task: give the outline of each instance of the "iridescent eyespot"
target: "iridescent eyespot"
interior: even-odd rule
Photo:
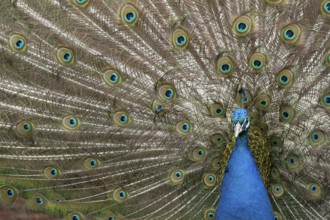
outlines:
[[[271,136],[270,139],[270,143],[272,148],[272,152],[273,150],[279,153],[281,153],[283,149],[283,139],[277,136]]]
[[[190,134],[192,130],[191,123],[188,121],[187,120],[183,120],[183,121],[178,122],[176,126],[176,130],[179,134],[183,135],[187,136],[186,135]]]
[[[170,101],[174,101],[176,98],[177,97],[176,90],[172,85],[171,85],[166,84],[162,85],[157,88],[157,92],[159,99],[166,102]]]
[[[187,47],[189,43],[189,38],[187,32],[181,28],[176,28],[172,33],[171,39],[172,45],[176,48],[183,49],[187,48]]]
[[[278,84],[280,88],[290,88],[292,86],[294,78],[294,75],[292,71],[288,69],[284,69],[286,70],[283,70],[277,74],[276,78],[277,80],[277,84]]]
[[[83,215],[80,213],[75,212],[73,213],[68,214],[65,218],[65,220],[83,220],[85,219]]]
[[[106,83],[110,86],[113,87],[121,85],[123,81],[122,76],[118,71],[114,70],[106,70],[103,75],[103,79],[105,83]]]
[[[10,186],[1,186],[0,189],[0,202],[7,205],[11,205],[16,200],[17,196],[17,190],[14,188]]]
[[[319,198],[321,196],[322,190],[319,184],[315,183],[311,183],[307,185],[307,189],[310,195],[313,196],[314,199]]]
[[[184,171],[179,169],[172,171],[171,176],[170,174],[170,179],[172,184],[179,184],[183,182],[184,178]]]
[[[8,45],[10,49],[16,52],[25,52],[27,49],[27,42],[26,38],[23,35],[19,34],[13,33],[9,35]]]
[[[153,101],[152,106],[152,110],[159,115],[161,115],[165,113],[169,108],[169,106],[162,102],[156,99],[154,100]]]
[[[44,169],[44,174],[47,179],[53,179],[59,176],[60,172],[57,168],[53,167],[48,167]]]
[[[330,1],[328,0],[324,0],[321,4],[321,10],[322,14],[327,15],[325,16],[330,17]]]
[[[86,7],[89,3],[91,1],[89,0],[71,0],[73,3],[74,4],[79,7],[82,8]]]
[[[55,55],[56,61],[60,63],[61,64],[66,65],[73,64],[75,61],[75,59],[73,51],[70,49],[65,47],[61,47],[56,50]]]
[[[35,199],[35,204],[39,206],[44,204],[44,199],[40,196],[36,196]]]
[[[267,94],[261,94],[257,97],[256,102],[257,105],[255,106],[259,109],[264,110],[268,110],[269,107],[271,103],[271,97]]]
[[[272,187],[272,194],[276,197],[281,197],[284,193],[284,189],[282,185],[280,184],[273,184]]]
[[[301,29],[298,25],[294,24],[289,24],[291,25],[288,25],[282,29],[281,38],[284,43],[291,44],[298,44],[301,38],[302,32],[301,33]]]
[[[208,187],[213,187],[216,183],[216,176],[213,174],[205,174],[203,178],[203,180],[204,184]]]
[[[125,127],[131,124],[132,120],[130,115],[127,113],[123,111],[120,111],[116,112],[113,116],[113,121],[114,121],[116,125],[123,127]]]
[[[206,211],[205,209],[204,215],[204,219],[207,220],[215,220],[216,216],[216,213],[214,209],[207,209]]]
[[[121,188],[119,188],[115,190],[114,191],[112,195],[112,198],[117,202],[122,202],[126,200],[126,198],[127,200],[129,196],[127,192],[128,191],[126,191]]]
[[[299,172],[301,170],[302,166],[302,162],[301,162],[299,157],[298,156],[293,154],[289,154],[286,159],[286,164],[288,169],[292,172]]]
[[[214,158],[212,161],[212,169],[215,170],[219,170],[221,166],[220,167],[221,163],[221,162],[219,158]]]
[[[195,147],[190,156],[190,159],[193,161],[200,161],[204,159],[205,159],[207,152],[205,148],[201,147]]]
[[[250,57],[249,61],[249,65],[251,69],[252,69],[254,73],[259,73],[263,71],[267,64],[268,63],[266,55],[261,53],[255,53]]]
[[[327,92],[327,93],[321,96],[320,98],[320,102],[323,108],[324,107],[326,109],[330,109],[330,92]]]
[[[138,7],[136,6],[132,3],[128,3],[123,5],[122,4],[120,11],[120,16],[122,23],[130,27],[132,27],[136,25],[139,19],[139,15]]]
[[[330,51],[329,51],[327,52],[326,52],[324,60],[324,64],[328,67],[330,67]]]
[[[34,128],[34,124],[30,121],[22,121],[16,125],[15,130],[17,134],[17,135],[22,136],[31,136],[33,134]]]
[[[278,212],[274,211],[273,215],[274,213],[274,220],[282,220],[282,215]]]
[[[280,121],[283,122],[289,123],[293,120],[294,116],[295,112],[294,114],[294,109],[292,107],[286,106],[285,107],[281,107],[280,110]]]
[[[272,167],[271,170],[271,175],[273,179],[279,179],[280,177],[280,173],[277,167]]]
[[[89,170],[97,168],[99,166],[100,162],[99,160],[92,158],[89,158],[85,159],[84,163],[84,167]]]
[[[222,134],[218,133],[214,134],[211,136],[211,143],[212,143],[217,146],[221,146],[224,142],[224,138],[223,138]]]
[[[80,126],[80,122],[79,119],[74,116],[70,115],[69,115],[65,117],[64,116],[62,123],[65,128],[69,130],[73,130],[79,127]]]
[[[232,75],[234,71],[235,67],[234,61],[233,61],[231,57],[227,56],[221,56],[217,59],[216,64],[216,73],[219,75],[223,77],[228,77]]]
[[[309,135],[309,138],[308,139],[310,144],[315,147],[320,145],[321,144],[325,142],[326,138],[325,134],[322,130],[316,129],[312,131],[311,131]]]
[[[252,32],[254,24],[254,23],[251,17],[249,16],[242,16],[238,18],[237,18],[234,23],[233,27],[234,29],[234,33],[239,36],[241,36],[243,37],[248,35]]]

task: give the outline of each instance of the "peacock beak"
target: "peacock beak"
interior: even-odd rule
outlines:
[[[250,121],[248,117],[243,123],[242,125],[240,122],[237,122],[234,127],[235,137],[238,137],[241,132],[242,134],[242,132],[247,130],[248,129],[250,125]]]

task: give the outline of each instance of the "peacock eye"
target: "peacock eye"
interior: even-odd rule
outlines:
[[[214,174],[206,174],[203,179],[204,183],[207,187],[212,187],[214,186],[216,182],[215,180],[216,178]]]
[[[58,175],[59,177],[60,172],[57,168],[51,167],[47,167],[46,169],[45,167],[44,174],[47,179],[53,179],[57,177]]]
[[[217,134],[213,134],[211,137],[211,141],[214,145],[219,146],[223,144],[223,138],[222,134],[216,133]]]
[[[25,52],[27,48],[27,42],[24,36],[20,34],[16,34],[14,33],[9,35],[9,45],[10,49],[11,49],[16,52]]]
[[[136,25],[138,21],[139,17],[139,13],[138,8],[132,3],[133,4],[129,3],[130,4],[126,4],[122,5],[120,12],[120,16],[122,23],[130,27],[132,27]]]
[[[209,112],[212,117],[223,118],[227,115],[224,114],[226,114],[223,106],[221,103],[214,103],[216,104],[212,104],[209,108]]]
[[[112,70],[108,70],[104,72],[103,77],[104,82],[108,85],[112,87],[118,86],[122,84],[123,81],[122,76],[118,71]]]
[[[254,24],[252,18],[249,16],[242,16],[238,18],[237,18],[234,23],[234,33],[239,36],[243,37],[249,35],[252,31]]]
[[[4,185],[2,186],[0,186],[0,202],[3,204],[9,205],[13,204],[17,197],[17,190],[12,187]]]
[[[184,171],[180,169],[179,169],[172,171],[172,172],[170,176],[170,179],[173,185],[174,183],[174,185],[182,183],[184,179]]]
[[[214,209],[207,209],[206,211],[205,209],[204,215],[204,219],[207,220],[214,220],[216,216],[215,211]]]
[[[283,42],[289,44],[296,44],[298,43],[300,38],[301,38],[301,30],[300,26],[299,26],[295,24],[291,24],[289,25],[288,25],[282,29],[282,35],[281,37]]]
[[[37,196],[35,200],[37,205],[43,205],[44,203],[44,202],[43,198],[42,198],[38,196]]]
[[[326,139],[326,137],[323,131],[321,130],[316,129],[312,131],[311,131],[309,135],[309,142],[312,146],[316,147],[323,143]]]
[[[74,116],[70,115],[65,117],[64,118],[62,122],[64,127],[70,130],[72,130],[78,128],[80,125],[80,123],[79,119]]]
[[[315,199],[318,199],[320,196],[321,198],[322,190],[319,184],[315,183],[311,183],[306,186],[309,194]]]
[[[112,195],[113,199],[117,202],[121,202],[125,201],[129,197],[128,193],[124,190],[120,188],[119,188],[115,190]]]
[[[7,195],[10,197],[13,197],[15,194],[13,189],[9,188],[7,191]]]
[[[191,126],[190,122],[189,122],[185,120],[178,122],[176,126],[176,130],[179,134],[183,135],[187,135],[190,134],[192,129],[191,130]]]
[[[188,35],[186,31],[181,28],[177,28],[179,29],[175,29],[172,33],[172,38],[171,36],[172,45],[176,48],[180,49],[184,49],[187,48],[188,44]]]
[[[265,55],[261,53],[256,52],[250,57],[249,61],[249,65],[252,70],[256,73],[259,73],[266,67],[267,63],[267,59],[266,55]]]
[[[132,120],[130,115],[127,113],[123,111],[119,111],[114,114],[113,119],[115,123],[115,124],[119,125],[117,126],[125,127],[131,124]]]
[[[272,187],[272,192],[275,197],[281,197],[284,193],[284,189],[282,185],[280,184],[273,184]]]
[[[107,218],[109,219],[107,220],[115,220],[115,218],[111,216]]]
[[[74,4],[79,7],[81,8],[85,8],[89,3],[90,0],[71,0],[73,3]]]
[[[73,215],[72,218],[72,220],[80,220],[80,217],[77,215]]]
[[[18,135],[23,136],[29,136],[33,134],[34,126],[34,124],[32,122],[28,121],[21,121],[21,122],[17,124],[16,129],[15,129]]]
[[[217,74],[221,76],[226,78],[231,76],[233,74],[234,70],[234,61],[228,56],[222,56],[217,59],[216,66],[216,70]]]
[[[163,101],[167,102],[175,100],[177,95],[176,96],[176,91],[174,87],[174,86],[166,84],[167,85],[162,85],[159,87],[158,87],[157,91],[159,98]]]
[[[74,54],[72,50],[68,48],[64,47],[63,47],[56,49],[56,55],[55,57],[58,63],[66,65],[67,64],[73,64],[75,60],[74,58]]]
[[[281,107],[280,110],[280,121],[283,122],[289,123],[293,120],[294,116],[294,109],[288,106],[284,106],[286,107]]]
[[[324,15],[330,16],[330,1],[325,0],[325,1],[322,2],[321,10]]]

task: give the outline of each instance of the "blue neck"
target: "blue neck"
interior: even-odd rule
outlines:
[[[236,138],[236,144],[228,162],[227,169],[222,182],[220,198],[219,204],[217,209],[216,220],[230,220],[249,219],[258,220],[256,219],[265,220],[273,220],[274,218],[271,205],[268,196],[267,191],[260,175],[256,164],[248,146],[248,132],[245,132]]]

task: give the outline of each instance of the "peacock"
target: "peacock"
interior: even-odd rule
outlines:
[[[2,0],[0,6],[0,219],[133,220],[282,220],[301,219],[305,220],[330,219],[330,116],[330,0],[73,0]]]

